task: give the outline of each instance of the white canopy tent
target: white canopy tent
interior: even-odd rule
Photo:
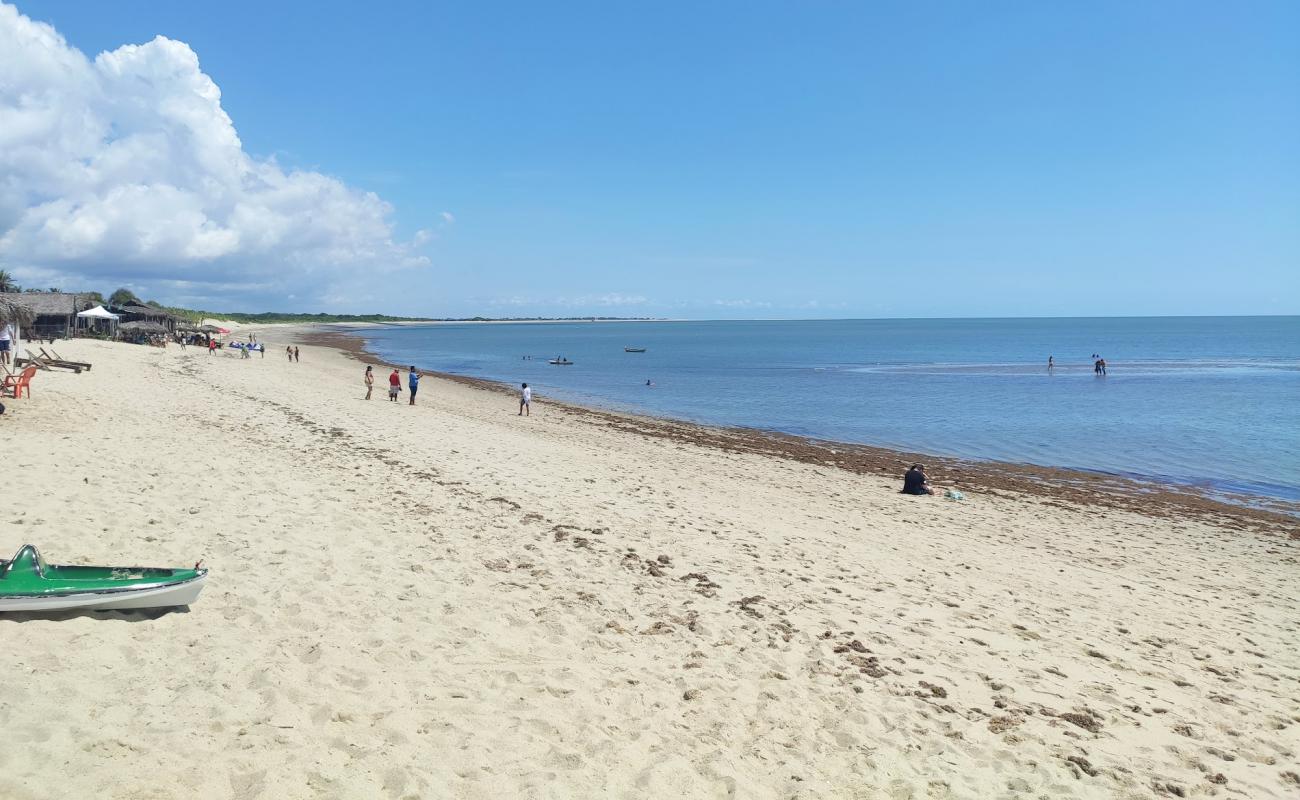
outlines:
[[[79,321],[84,320],[84,326],[88,328],[105,323],[111,333],[119,318],[119,315],[109,312],[101,304],[92,308],[77,313],[77,317]]]

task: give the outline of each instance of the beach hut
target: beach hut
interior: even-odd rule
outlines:
[[[122,324],[137,322],[151,322],[163,327],[163,333],[175,333],[179,318],[172,314],[161,309],[142,305],[127,305],[118,310]]]
[[[70,338],[75,328],[77,313],[89,303],[82,297],[74,293],[52,292],[24,292],[4,294],[6,300],[23,307],[32,315],[31,321],[26,324],[24,338],[28,340],[43,339]]]
[[[135,343],[143,343],[162,344],[164,339],[171,333],[166,326],[158,322],[138,320],[130,322],[123,322],[118,325],[118,336],[120,340]]]

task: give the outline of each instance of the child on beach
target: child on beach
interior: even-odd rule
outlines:
[[[396,402],[401,388],[401,377],[398,369],[395,367],[389,377],[389,393],[390,401]]]
[[[420,374],[412,364],[409,368],[408,380],[409,396],[409,405],[414,405],[418,389]]]
[[[373,388],[374,379],[372,366],[368,365],[365,370],[364,377],[364,381],[366,388],[366,394],[365,399],[370,401]]]
[[[525,415],[530,416],[530,404],[532,391],[526,382],[522,384],[520,402],[520,408],[519,415]]]

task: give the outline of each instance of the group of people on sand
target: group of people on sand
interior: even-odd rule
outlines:
[[[287,346],[286,349],[287,359],[291,362],[297,362],[300,360],[299,353],[299,348],[295,346]]]
[[[414,365],[410,365],[408,369],[406,387],[409,394],[408,404],[414,407],[422,374]],[[401,373],[399,368],[394,367],[388,377],[389,395],[390,402],[397,402],[399,395],[403,390]],[[531,404],[532,390],[527,383],[523,383],[520,395],[519,415],[531,416]],[[368,365],[365,369],[363,379],[366,390],[365,400],[371,400],[375,379],[374,367]]]
[[[414,406],[419,388],[419,383],[422,376],[415,366],[411,364],[407,378],[407,386],[409,393],[409,399],[408,404]],[[399,394],[402,390],[402,381],[400,370],[394,366],[388,378],[389,388],[389,400],[397,403]],[[363,379],[366,390],[365,400],[371,400],[375,378],[373,367],[368,365],[365,370]]]

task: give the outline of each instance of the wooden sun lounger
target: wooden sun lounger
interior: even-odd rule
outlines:
[[[52,361],[34,354],[30,350],[26,350],[26,358],[14,358],[15,366],[34,366],[42,370],[51,371],[55,369],[69,369],[79,374],[82,367],[71,364],[66,364],[62,362]]]
[[[89,371],[92,366],[90,363],[73,361],[65,359],[51,348],[48,354],[44,348],[40,349],[42,355],[49,364],[71,368],[76,367],[78,373],[83,369]]]

